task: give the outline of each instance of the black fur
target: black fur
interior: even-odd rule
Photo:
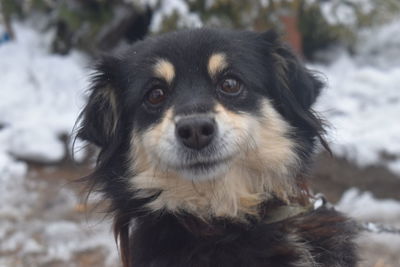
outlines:
[[[194,266],[198,267],[231,266],[239,267],[296,266],[306,267],[317,266],[355,266],[354,245],[350,241],[354,236],[354,225],[336,212],[332,210],[322,208],[315,211],[280,222],[271,224],[255,223],[250,225],[244,224],[237,224],[227,221],[214,222],[210,225],[205,225],[201,222],[190,222],[191,218],[181,218],[168,214],[156,216],[146,216],[137,221],[137,230],[133,232],[130,260],[132,266],[158,266],[179,267]]]
[[[159,122],[166,108],[173,105],[178,106],[205,107],[209,101],[217,99],[228,109],[236,113],[244,112],[258,116],[262,98],[270,99],[275,108],[294,129],[290,138],[300,145],[297,152],[303,166],[293,176],[299,177],[296,182],[301,191],[307,190],[300,177],[304,177],[318,138],[326,146],[323,137],[323,124],[311,108],[323,85],[314,74],[307,70],[285,45],[280,42],[274,32],[260,33],[211,29],[200,29],[171,33],[146,39],[135,44],[121,56],[104,58],[97,66],[88,103],[81,115],[81,126],[78,136],[99,146],[100,152],[96,168],[89,179],[112,203],[112,210],[115,220],[115,233],[120,242],[122,258],[126,267],[232,267],[285,266],[289,267],[324,266],[335,266],[348,267],[355,266],[357,260],[353,239],[356,233],[356,226],[336,211],[323,208],[271,224],[263,222],[265,216],[249,217],[247,222],[241,222],[226,218],[214,218],[207,223],[191,214],[173,214],[167,211],[153,212],[144,207],[161,192],[156,192],[148,198],[135,198],[136,192],[130,189],[127,177],[134,177],[136,172],[129,167],[129,151],[132,131],[142,132]],[[249,90],[240,97],[231,99],[215,96],[213,83],[200,67],[205,65],[210,55],[215,52],[225,52],[234,67],[233,71]],[[172,86],[174,90],[169,91],[169,97],[164,105],[153,109],[143,104],[143,99],[152,85],[149,81],[151,65],[155,58],[167,58],[173,62],[180,77]]]

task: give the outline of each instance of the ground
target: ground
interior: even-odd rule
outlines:
[[[383,166],[370,166],[362,168],[343,158],[333,157],[326,152],[318,156],[313,173],[310,178],[311,186],[315,192],[322,192],[330,202],[338,204],[346,191],[350,188],[358,188],[358,190],[371,192],[376,199],[375,201],[390,199],[400,200],[399,187],[400,189],[400,180],[398,176],[390,172]],[[358,241],[361,261],[360,267],[393,267],[400,266],[400,256],[398,252],[400,249],[400,234],[374,234],[362,232],[361,236]],[[393,211],[393,217],[381,216],[372,211],[370,215],[364,216],[357,214],[357,209],[350,212],[357,217],[359,222],[373,221],[373,222],[400,226],[400,212]]]

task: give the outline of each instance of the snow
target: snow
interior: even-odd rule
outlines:
[[[319,2],[321,9],[321,11],[327,22],[333,25],[339,25],[337,24],[345,25],[349,27],[355,27],[357,23],[357,12],[364,14],[368,14],[376,8],[373,0],[350,0],[346,1],[338,0],[332,0],[328,1]],[[315,3],[315,0],[308,0],[309,3]]]
[[[49,42],[49,37],[38,33],[28,27],[15,23],[14,30],[18,33],[16,42],[8,42],[0,46],[0,70],[2,83],[0,93],[0,122],[5,128],[0,131],[0,138],[2,150],[18,158],[43,162],[59,162],[67,152],[60,138],[64,135],[70,134],[79,111],[84,103],[83,90],[86,86],[87,71],[84,66],[85,62],[84,57],[75,53],[69,57],[49,54],[48,50]]]
[[[379,68],[384,70],[386,69],[395,68],[400,66],[400,38],[399,34],[400,24],[400,18],[394,20],[390,23],[382,26],[376,26],[372,28],[363,29],[359,35],[356,48],[357,56],[357,60],[361,63],[379,67]]]
[[[87,228],[87,226],[83,226],[69,221],[58,221],[48,225],[44,231],[44,237],[46,245],[49,247],[47,258],[52,260],[56,259],[59,260],[68,261],[72,257],[74,253],[81,251],[85,251],[91,248],[95,248],[100,246],[109,247],[115,243],[109,235],[109,238],[104,238],[104,234],[95,234],[97,235],[90,234],[91,231],[82,232],[82,228]],[[96,229],[96,231],[104,231],[105,233],[109,232],[109,229]]]
[[[76,118],[85,101],[84,92],[88,71],[85,66],[87,62],[83,55],[76,53],[66,56],[53,55],[48,52],[50,35],[37,32],[26,25],[15,23],[14,28],[18,40],[0,44],[0,186],[0,266],[56,266],[69,266],[73,256],[83,252],[97,250],[103,251],[106,266],[116,266],[118,256],[115,242],[110,231],[110,222],[98,218],[75,220],[69,217],[80,203],[79,198],[75,192],[66,186],[54,185],[52,190],[48,183],[33,177],[34,171],[28,171],[28,166],[23,160],[48,163],[56,163],[63,159],[68,151],[62,138],[71,134]],[[80,160],[84,154],[83,144],[78,140],[80,149],[76,154]],[[66,265],[59,265],[62,260]],[[4,30],[0,27],[0,33]]]
[[[33,266],[28,264],[37,263],[34,266],[49,266],[55,262],[62,262],[66,264],[56,266],[71,266],[70,263],[74,256],[97,250],[101,251],[105,261],[104,266],[115,266],[119,255],[111,231],[111,222],[92,215],[78,221],[70,217],[73,213],[75,217],[82,205],[76,193],[65,185],[57,184],[52,187],[47,183],[39,181],[32,171],[27,177],[25,165],[12,164],[12,161],[7,161],[15,168],[11,176],[1,173],[0,178],[0,230],[0,266]],[[93,205],[94,200],[90,198],[88,205]],[[15,263],[15,254],[19,260]],[[52,174],[52,168],[47,171]],[[80,217],[87,215],[81,213]],[[0,158],[0,163],[5,160]]]
[[[0,252],[5,256],[0,259],[0,266],[2,266],[2,260],[6,262],[12,259],[16,253],[22,262],[35,262],[41,266],[46,266],[51,263],[60,261],[68,264],[74,256],[97,249],[101,250],[105,258],[105,262],[106,266],[115,266],[118,257],[115,242],[110,231],[110,222],[106,221],[99,223],[99,219],[83,220],[80,223],[73,220],[64,220],[61,218],[67,218],[68,211],[72,210],[76,204],[77,200],[75,193],[66,189],[62,189],[62,195],[68,194],[73,197],[68,200],[62,197],[57,197],[55,201],[64,200],[63,205],[57,204],[57,213],[51,210],[47,211],[50,214],[41,218],[32,213],[38,208],[36,203],[41,201],[37,198],[26,197],[22,200],[29,208],[29,212],[21,214],[19,207],[9,206],[20,214],[17,216],[0,211],[0,240]],[[25,194],[27,191],[20,190],[13,193]],[[7,266],[27,266],[25,265],[6,265]],[[41,188],[35,190],[41,191]]]
[[[367,249],[364,253],[364,257],[370,254],[378,254],[380,259],[385,255],[391,254],[397,256],[400,246],[400,219],[400,201],[397,201],[389,199],[377,199],[369,192],[362,192],[355,188],[351,188],[344,193],[341,199],[336,205],[336,209],[355,219],[360,223],[367,224],[369,231],[362,231],[359,236],[358,243],[362,248]],[[382,227],[385,229],[396,230],[396,234],[389,232],[382,231]],[[395,261],[398,262],[399,258]]]
[[[341,211],[361,221],[368,222],[383,222],[400,225],[400,202],[395,200],[387,199],[381,199],[379,200],[373,197],[373,195],[369,192],[360,192],[357,188],[352,188],[345,192],[342,197],[340,201],[337,203],[336,208]]]
[[[64,145],[60,141],[56,134],[47,128],[33,127],[26,127],[22,126],[17,129],[9,130],[11,131],[9,141],[9,151],[14,157],[35,160],[35,161],[48,162],[59,161],[64,157],[65,153]],[[9,131],[7,128],[5,131]],[[35,140],[35,142],[31,141]]]
[[[0,152],[0,213],[0,217],[5,214],[15,217],[17,217],[21,214],[25,213],[27,209],[29,209],[23,199],[16,198],[17,193],[23,185],[23,178],[27,172],[27,167],[24,163],[16,161],[6,154]]]
[[[317,110],[321,112],[333,127],[328,131],[334,153],[339,156],[346,158],[362,166],[381,164],[386,166],[396,173],[400,175],[400,125],[398,117],[400,113],[400,61],[398,56],[388,61],[388,55],[400,53],[400,37],[393,34],[396,27],[400,27],[399,20],[391,24],[362,34],[358,45],[358,49],[354,58],[345,52],[338,53],[336,60],[329,65],[315,65],[310,67],[319,71],[327,78],[328,88],[324,90],[316,106]],[[379,38],[375,36],[376,31],[380,31]]]
[[[158,32],[162,29],[162,25],[164,18],[169,17],[175,13],[179,16],[178,21],[178,28],[192,28],[201,27],[202,23],[199,15],[189,11],[189,7],[187,2],[183,0],[171,0],[167,1],[160,1],[160,7],[155,10],[152,21],[150,27],[152,32]]]

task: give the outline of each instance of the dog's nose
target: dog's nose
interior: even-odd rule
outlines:
[[[193,149],[199,150],[207,146],[211,142],[215,135],[216,131],[216,124],[214,119],[207,117],[194,117],[190,118],[183,118],[179,120],[176,124],[176,135],[179,140],[187,147]]]

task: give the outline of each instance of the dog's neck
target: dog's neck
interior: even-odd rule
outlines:
[[[249,229],[255,225],[260,224],[272,224],[281,222],[301,215],[311,211],[314,209],[313,203],[309,202],[307,205],[295,204],[288,204],[276,199],[273,199],[262,204],[259,216],[248,216],[246,221],[241,220],[237,221],[226,217],[212,218],[206,221],[190,214],[171,214],[171,216],[175,217],[180,224],[189,232],[190,232],[196,236],[204,238],[224,235],[226,231],[230,231],[233,229],[240,229],[244,230]]]
[[[242,176],[244,172],[233,167],[229,174],[216,180],[196,183],[192,181],[185,180],[172,174],[164,173],[155,176],[153,172],[140,174],[131,179],[136,188],[141,188],[138,196],[144,198],[149,197],[156,192],[160,192],[159,195],[147,204],[147,208],[155,212],[163,210],[177,214],[185,212],[207,221],[213,217],[225,217],[241,221],[246,221],[249,216],[259,217],[261,212],[260,207],[272,200],[277,199],[286,205],[293,204],[304,206],[306,197],[305,190],[298,185],[297,178],[277,175],[273,173],[262,174],[249,172]],[[148,176],[152,176],[151,180]]]

